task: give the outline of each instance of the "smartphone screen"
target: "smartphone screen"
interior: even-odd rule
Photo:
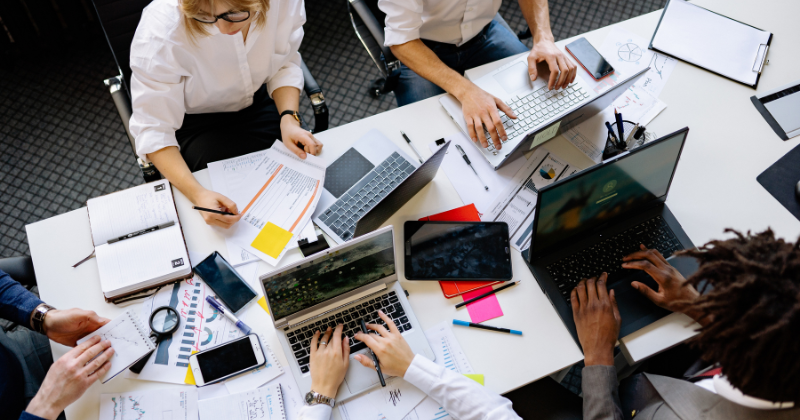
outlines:
[[[214,252],[194,268],[195,272],[201,276],[206,283],[227,308],[236,313],[257,296],[255,292],[239,275],[235,270],[218,252]]]
[[[416,280],[511,280],[513,275],[510,257],[508,225],[503,222],[431,222],[409,221],[404,224],[406,262],[405,269],[406,278]]]
[[[249,336],[245,336],[241,338],[204,352],[199,353],[195,356],[205,384],[235,373],[254,367],[258,365],[257,357],[255,353]]]
[[[581,38],[569,44],[565,48],[595,80],[601,79],[614,71],[613,67],[601,55],[585,38]]]

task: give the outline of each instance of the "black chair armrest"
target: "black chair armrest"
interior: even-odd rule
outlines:
[[[303,72],[304,80],[304,90],[311,102],[315,117],[315,124],[313,130],[314,133],[318,133],[326,130],[329,124],[329,112],[321,88],[314,78],[304,61],[301,58],[301,68]]]
[[[0,258],[0,269],[10,275],[14,279],[29,289],[37,284],[36,281],[34,269],[31,257],[27,256],[21,256],[17,257]]]

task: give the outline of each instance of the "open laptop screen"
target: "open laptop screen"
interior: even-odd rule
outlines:
[[[264,279],[263,284],[275,320],[280,319],[376,281],[389,277],[395,273],[395,260],[392,230],[346,248],[323,255],[309,262]]]
[[[539,194],[531,255],[539,255],[553,249],[560,244],[572,241],[579,235],[617,218],[638,210],[667,194],[682,148],[687,133],[686,129],[655,141],[616,160],[581,173],[545,188]]]

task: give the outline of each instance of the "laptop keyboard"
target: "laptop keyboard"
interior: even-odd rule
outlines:
[[[558,286],[560,292],[569,303],[571,292],[581,279],[593,277],[605,272],[609,274],[609,285],[613,282],[613,274],[634,271],[621,268],[622,258],[640,249],[638,245],[642,244],[651,249],[656,249],[666,258],[682,248],[678,240],[661,216],[657,216],[636,226],[549,265],[547,269],[551,276]]]
[[[590,94],[575,82],[560,90],[549,90],[546,86],[523,96],[515,97],[508,103],[518,118],[514,120],[503,114],[501,120],[509,140],[533,129],[551,118],[588,99]],[[489,133],[485,131],[486,138],[489,146],[486,150],[490,152],[496,152]]]
[[[401,333],[412,329],[410,322],[394,290],[359,304],[344,309],[340,312],[329,315],[325,318],[296,329],[286,334],[302,373],[309,373],[310,351],[310,342],[314,332],[320,330],[324,332],[329,325],[332,329],[338,324],[344,324],[343,333],[350,338],[350,351],[353,353],[367,347],[363,342],[353,339],[354,335],[360,331],[360,319],[364,319],[366,324],[379,324],[387,328],[386,323],[379,317],[377,311],[381,310],[391,318]],[[369,333],[377,333],[369,329]]]
[[[324,223],[342,239],[346,241],[353,237],[357,221],[368,212],[414,171],[415,167],[395,151],[386,159],[367,174],[347,192],[342,195],[338,200],[320,215],[319,220]]]

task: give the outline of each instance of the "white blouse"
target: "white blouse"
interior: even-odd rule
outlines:
[[[486,25],[490,23],[498,12],[501,5],[502,0],[378,0],[378,6],[386,14],[385,25],[385,46],[399,45],[417,39],[425,39],[445,43],[455,44],[459,46],[468,41],[483,30]]]
[[[131,46],[130,64],[132,69],[131,88],[133,113],[130,122],[130,130],[135,139],[137,154],[147,162],[146,155],[169,146],[179,146],[174,133],[183,125],[184,114],[193,114],[238,111],[252,104],[254,93],[265,83],[270,96],[278,87],[291,86],[302,90],[304,82],[298,50],[303,37],[302,26],[306,20],[304,0],[272,0],[266,15],[266,25],[261,29],[256,29],[253,17],[245,44],[241,31],[234,35],[223,35],[214,24],[208,24],[209,36],[198,36],[193,43],[185,27],[178,0],[155,0],[144,9]]]
[[[474,381],[460,374],[450,371],[420,355],[416,355],[406,372],[404,379],[411,384],[415,386],[442,406],[453,419],[460,420],[521,420],[512,407],[511,401],[485,388]],[[305,406],[301,408],[299,416],[300,420],[330,420],[332,409],[329,405],[320,404],[312,406]],[[359,363],[352,359],[350,363]]]

